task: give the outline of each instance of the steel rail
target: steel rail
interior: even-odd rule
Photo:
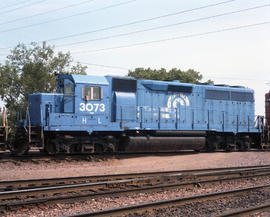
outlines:
[[[67,157],[81,157],[83,160],[85,156],[86,158],[91,157],[122,157],[126,155],[127,156],[151,156],[178,155],[197,155],[198,153],[191,150],[186,150],[170,152],[171,151],[165,152],[120,152],[109,154],[111,153],[103,153],[102,155],[97,153],[83,153],[65,154],[65,153],[57,155],[49,155],[45,153],[41,152],[37,149],[31,149],[29,153],[27,155],[17,156],[14,155],[9,151],[4,152],[0,153],[0,162],[5,162],[11,160],[16,160],[20,161],[29,160],[35,159],[33,160],[42,160],[45,158],[49,158],[58,160],[60,159],[64,160]],[[245,152],[269,152],[270,150],[268,149],[252,149],[248,151]],[[223,150],[216,150],[215,153],[224,153],[227,151]],[[203,150],[199,152],[202,153],[210,153],[207,151]]]
[[[225,212],[220,215],[216,215],[216,217],[229,217],[234,216],[234,217],[238,216],[238,217],[242,216],[246,216],[248,214],[254,214],[258,212],[265,211],[269,211],[270,209],[270,203],[266,203],[261,205],[255,206],[254,206],[242,209],[238,209],[230,211]]]
[[[97,216],[101,217],[104,216],[122,216],[131,215],[135,213],[140,214],[150,210],[158,209],[181,206],[192,202],[201,202],[207,200],[214,200],[224,198],[229,196],[233,196],[249,192],[255,190],[261,190],[266,188],[270,188],[270,184],[266,184],[268,185],[261,185],[247,188],[243,188],[235,190],[226,191],[207,194],[192,196],[190,197],[178,198],[153,202],[141,204],[127,206],[118,208],[108,209],[100,211],[94,212],[84,213],[73,215],[68,216],[71,217],[76,217]]]
[[[204,178],[202,180],[203,174],[198,174],[200,179],[196,179],[198,175],[190,175],[184,176],[180,174],[160,177],[153,177],[134,179],[119,180],[115,181],[110,181],[62,186],[57,186],[45,188],[29,189],[15,191],[3,192],[0,193],[0,200],[2,200],[1,206],[9,206],[29,204],[63,200],[78,200],[78,198],[83,199],[88,197],[103,196],[108,196],[118,194],[124,194],[134,192],[139,192],[154,191],[158,189],[165,189],[188,186],[194,187],[201,184],[214,183],[229,180],[249,178],[270,175],[270,171],[262,167],[262,171],[258,170],[245,170],[241,169],[238,174],[232,170],[229,171],[230,174],[236,174],[236,176],[229,176],[225,173],[216,172],[210,173],[206,173]],[[214,177],[216,173],[216,178],[209,179],[209,176]],[[253,175],[249,174],[253,171]],[[39,195],[39,199],[35,197]],[[30,201],[26,199],[30,197]],[[62,193],[62,196],[57,195]],[[15,199],[22,199],[18,201]]]
[[[179,155],[177,154],[184,155],[195,155],[199,153],[192,150],[186,150],[178,151],[170,152],[172,151],[164,152],[126,152],[106,153],[101,154],[99,153],[74,153],[72,154],[62,153],[55,155],[48,155],[47,153],[38,151],[41,149],[37,149],[31,148],[28,153],[28,154],[20,156],[13,155],[11,151],[5,151],[0,152],[0,160],[33,160],[31,159],[40,160],[38,159],[43,160],[44,158],[59,159],[64,159],[68,157],[81,157],[83,160],[83,157],[110,157],[137,156],[142,156],[147,155],[145,156],[159,155],[163,156],[164,155]],[[258,152],[257,151],[261,152],[261,150],[251,150],[251,152],[254,151]],[[205,153],[207,152],[203,152],[201,153]]]
[[[33,188],[39,188],[53,185],[56,186],[60,186],[70,184],[79,184],[96,182],[103,181],[110,181],[123,179],[142,178],[154,176],[166,176],[174,174],[180,174],[185,175],[197,173],[195,174],[200,177],[200,173],[204,173],[208,172],[210,173],[216,171],[225,172],[231,170],[236,170],[240,171],[241,170],[264,169],[268,170],[270,167],[270,165],[261,165],[259,166],[234,167],[212,168],[204,169],[182,170],[175,170],[169,171],[151,172],[135,173],[119,174],[115,174],[101,175],[69,177],[57,178],[35,179],[16,180],[0,181],[0,191],[5,191],[26,189]]]

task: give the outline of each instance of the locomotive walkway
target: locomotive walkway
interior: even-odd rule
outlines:
[[[35,204],[47,202],[51,202],[84,200],[88,198],[125,194],[137,192],[151,192],[163,189],[169,189],[187,187],[193,188],[202,185],[206,185],[212,183],[220,184],[223,181],[244,179],[263,176],[270,176],[270,165],[263,166],[240,167],[205,169],[193,170],[171,171],[160,172],[140,173],[121,174],[101,176],[73,177],[49,179],[20,180],[14,181],[0,181],[0,207],[7,207],[30,204]]]

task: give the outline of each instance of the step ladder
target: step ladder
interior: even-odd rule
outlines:
[[[43,145],[44,147],[43,140],[44,142],[43,135],[43,127],[37,126],[29,126],[28,129],[28,142],[31,148],[34,147],[40,148],[44,148]]]
[[[27,125],[28,125],[26,129],[27,131],[27,138],[29,146],[29,148],[37,148],[44,149],[44,136],[43,121],[41,121],[41,126],[32,126],[31,123],[31,118],[29,112],[29,106],[27,109]],[[42,110],[41,112],[41,118],[42,116]],[[43,120],[42,117],[41,120]]]

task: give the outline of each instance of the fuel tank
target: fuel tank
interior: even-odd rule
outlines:
[[[205,137],[158,137],[154,136],[156,137],[126,137],[123,142],[125,147],[125,151],[128,152],[159,152],[168,151],[189,150],[200,150],[204,148],[206,140]]]

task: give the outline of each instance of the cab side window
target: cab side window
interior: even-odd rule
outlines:
[[[91,100],[91,87],[86,87],[82,90],[85,90],[83,91],[84,93],[82,97],[82,98],[86,100]]]
[[[74,93],[74,85],[71,83],[67,83],[65,86],[64,93],[68,95],[73,95]]]
[[[92,99],[95,100],[100,100],[101,98],[100,91],[100,87],[93,87],[92,90]]]
[[[82,98],[87,101],[92,100],[101,100],[102,98],[102,88],[98,87],[85,86],[82,90]]]

